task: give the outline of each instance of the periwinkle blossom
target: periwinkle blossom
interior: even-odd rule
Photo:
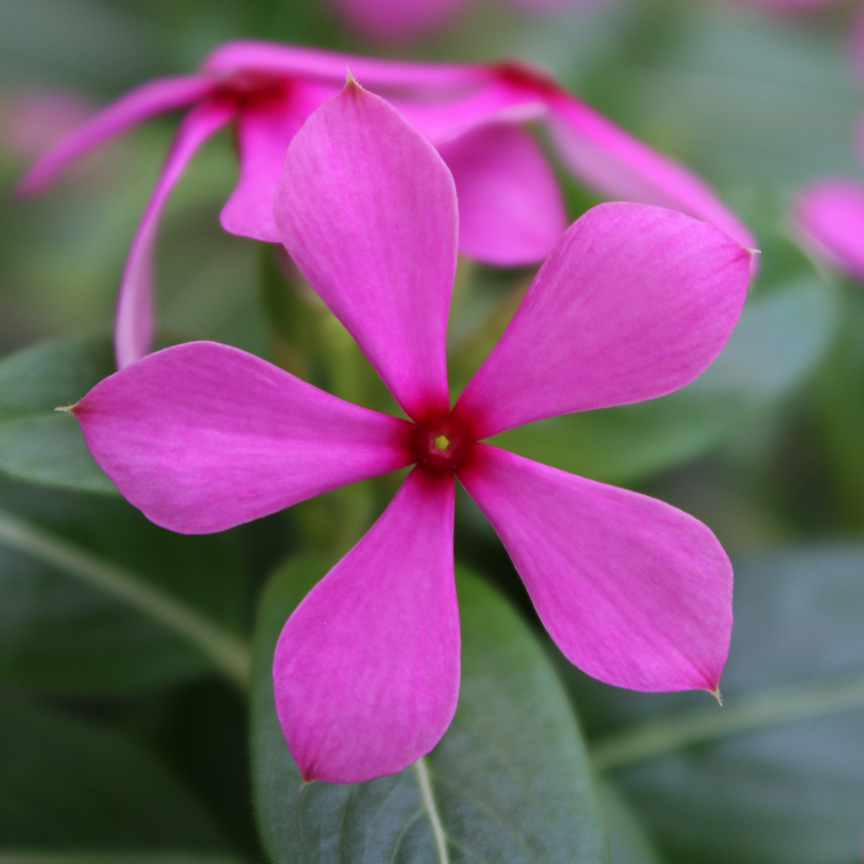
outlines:
[[[604,682],[644,691],[702,688],[716,693],[731,634],[732,569],[723,549],[705,524],[661,501],[565,473],[480,441],[538,418],[655,398],[688,383],[717,356],[738,319],[747,290],[751,254],[714,226],[662,207],[610,202],[591,209],[565,232],[540,270],[504,334],[451,409],[444,340],[459,239],[456,185],[440,155],[388,102],[352,83],[313,112],[288,149],[274,217],[285,247],[316,292],[353,335],[409,419],[390,416],[347,403],[244,351],[210,342],[192,342],[153,353],[102,381],[73,407],[91,452],[125,497],[157,524],[186,534],[224,530],[347,483],[414,465],[395,497],[369,531],[312,590],[289,618],[277,643],[273,667],[276,709],[290,751],[305,779],[352,783],[399,771],[434,747],[453,717],[460,687],[460,641],[453,552],[455,476],[490,520],[510,555],[549,634],[572,663]]]
[[[834,265],[864,282],[864,183],[850,178],[830,177],[816,180],[804,187],[797,195],[793,204],[793,220],[799,233],[813,250]],[[859,149],[864,157],[864,124],[859,133]]]
[[[537,120],[546,123],[565,166],[608,197],[658,204],[710,221],[747,247],[755,245],[748,231],[698,177],[630,136],[547,77],[518,64],[478,65],[419,64],[352,57],[319,50],[259,42],[231,42],[213,51],[196,75],[156,79],[126,94],[49,150],[22,180],[18,190],[28,195],[43,189],[71,161],[102,142],[159,113],[188,107],[135,236],[122,278],[115,321],[116,356],[120,367],[145,355],[153,335],[152,260],[159,219],[171,189],[200,145],[220,128],[235,122],[240,163],[238,183],[221,211],[221,225],[231,233],[273,243],[280,242],[272,207],[287,147],[310,113],[344,84],[346,63],[365,86],[385,97],[436,146],[454,176],[459,198],[461,251],[478,260],[500,266],[534,265],[545,258],[566,228],[565,208],[556,178],[541,146],[524,126]]]

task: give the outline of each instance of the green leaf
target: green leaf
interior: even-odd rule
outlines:
[[[603,816],[608,832],[611,856],[613,864],[663,864],[644,828],[639,822],[637,816],[623,799],[611,783],[599,777],[595,782]]]
[[[606,482],[633,482],[657,471],[691,460],[734,436],[755,419],[767,413],[811,371],[830,345],[837,321],[835,295],[814,279],[807,279],[750,300],[725,348],[715,362],[690,385],[665,397],[634,405],[562,416],[518,427],[491,440],[504,448],[570,472]]]
[[[3,845],[16,851],[56,849],[143,850],[200,851],[225,850],[225,843],[220,830],[202,806],[154,755],[130,739],[91,723],[0,696],[0,837]]]
[[[0,680],[10,684],[54,693],[100,695],[121,695],[171,683],[204,672],[209,666],[185,641],[104,593],[82,585],[68,575],[26,557],[0,549]]]
[[[603,764],[617,769],[613,779],[661,844],[669,861],[750,864],[837,864],[859,860],[864,808],[864,567],[864,546],[823,547],[759,556],[736,566],[736,621],[729,661],[721,683],[726,707],[661,714],[604,739],[595,751]],[[620,718],[639,695],[609,692]]]
[[[330,785],[318,782],[302,787],[300,775],[288,752],[274,710],[271,675],[273,648],[286,618],[328,566],[321,558],[296,558],[276,574],[262,601],[256,634],[253,667],[252,750],[256,809],[264,845],[272,862],[336,862],[346,860],[405,862],[598,862],[608,860],[579,732],[557,678],[529,629],[493,589],[464,570],[457,576],[463,639],[461,694],[456,717],[439,745],[425,758],[397,775],[355,785]]]
[[[69,493],[0,481],[0,680],[19,686],[67,695],[124,695],[220,669],[239,681],[248,675],[248,652],[236,636],[248,614],[247,573],[232,533],[190,538],[156,527],[122,499]]]
[[[60,487],[93,492],[116,493],[116,487],[98,466],[87,449],[78,423],[73,416],[54,410],[58,407],[73,404],[79,400],[100,380],[116,370],[110,337],[76,337],[41,343],[0,360],[0,471],[16,478]]]

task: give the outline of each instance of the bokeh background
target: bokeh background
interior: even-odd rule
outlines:
[[[20,439],[22,409],[47,411],[15,353],[43,340],[107,335],[128,246],[170,141],[176,117],[155,120],[84,159],[49,192],[32,201],[15,198],[13,186],[36,155],[95,108],[150,76],[189,72],[222,40],[256,37],[387,56],[462,61],[519,57],[550,69],[564,85],[631,132],[701,173],[758,237],[762,266],[738,329],[717,364],[685,390],[650,403],[545,422],[502,436],[511,449],[577,473],[647,492],[693,514],[713,528],[736,564],[736,626],[721,710],[704,694],[649,696],[620,692],[584,678],[544,643],[588,740],[616,864],[674,862],[845,864],[860,861],[864,813],[864,288],[809,254],[790,221],[790,204],[798,188],[819,175],[862,176],[858,142],[864,95],[850,40],[862,4],[844,1],[794,13],[741,0],[585,0],[539,14],[479,0],[431,34],[394,44],[358,35],[322,0],[0,0],[0,356],[0,422],[0,510],[161,586],[234,633],[248,638],[263,585],[286,558],[301,553],[338,554],[356,540],[387,501],[396,481],[361,484],[221,535],[188,539],[157,529],[110,491],[82,492],[39,475],[38,456],[55,441],[38,423],[28,444]],[[0,540],[0,862],[72,860],[69,854],[141,850],[237,861],[264,860],[252,803],[247,702],[186,644],[127,605]],[[354,350],[320,307],[285,283],[268,248],[221,231],[217,215],[237,176],[232,138],[226,131],[204,146],[171,197],[158,245],[159,318],[169,339],[209,338],[245,348],[372,406],[383,398]],[[451,318],[451,371],[457,384],[476,367],[531,273],[493,270],[465,261]],[[457,558],[503,591],[542,640],[520,582],[490,527],[463,495],[457,509]],[[560,171],[572,219],[599,200]],[[518,746],[538,746],[529,723]]]

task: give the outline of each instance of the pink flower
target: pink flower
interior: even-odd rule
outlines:
[[[839,178],[825,178],[811,183],[799,192],[793,205],[793,220],[798,231],[810,247],[837,267],[864,281],[864,185],[851,179]],[[864,156],[864,124],[859,134],[859,149]]]
[[[434,30],[445,24],[470,4],[470,0],[390,0],[331,0],[346,21],[356,30],[372,38],[388,41],[413,38]],[[523,8],[529,11],[540,12],[572,6],[587,5],[591,0],[508,0],[509,5]],[[593,0],[596,4],[602,0]]]
[[[453,560],[454,475],[494,525],[523,579],[541,619],[562,652],[585,672],[612,684],[648,691],[700,688],[716,691],[730,639],[732,569],[710,529],[666,503],[550,468],[479,441],[502,431],[543,417],[658,397],[691,381],[717,356],[737,320],[747,292],[750,254],[716,227],[676,212],[642,204],[610,203],[593,208],[567,230],[540,270],[504,335],[450,410],[444,336],[457,254],[458,223],[456,185],[440,155],[387,102],[352,83],[314,112],[289,146],[274,216],[285,247],[323,300],[355,337],[410,421],[354,406],[238,349],[207,342],[188,343],[151,354],[102,381],[74,407],[89,448],[124,496],[160,526],[186,533],[214,532],[263,516],[335,487],[416,464],[389,506],[361,541],[314,588],[286,623],[276,649],[273,670],[277,711],[290,750],[305,778],[351,783],[398,771],[434,747],[455,712],[460,676],[460,643]]]
[[[230,232],[268,242],[280,241],[273,215],[273,202],[288,144],[314,109],[343,86],[347,65],[366,86],[384,95],[436,146],[453,174],[459,197],[461,251],[491,264],[512,266],[541,262],[566,228],[565,210],[555,177],[537,141],[522,127],[530,121],[545,120],[565,164],[585,181],[612,197],[658,204],[710,221],[747,247],[755,245],[748,231],[718,200],[702,181],[625,133],[549,79],[518,65],[427,65],[375,60],[265,43],[240,42],[223,45],[206,60],[197,75],[154,80],[125,95],[61,141],[35,164],[18,188],[26,194],[42,190],[71,159],[155,114],[193,105],[182,123],[134,240],[122,279],[114,334],[119,367],[146,354],[153,334],[152,257],[158,222],[168,194],[199,146],[220,128],[236,120],[240,163],[239,182],[220,214],[223,227]]]

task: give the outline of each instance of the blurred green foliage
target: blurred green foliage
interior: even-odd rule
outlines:
[[[11,191],[33,153],[12,145],[6,130],[17,99],[60,90],[94,107],[149,76],[190,71],[216,43],[245,36],[420,58],[484,60],[512,54],[548,67],[574,91],[644,140],[701,171],[758,236],[762,266],[738,329],[715,365],[684,390],[653,402],[537,423],[501,436],[506,446],[544,462],[655,495],[692,513],[714,529],[736,562],[736,625],[721,711],[702,694],[645,695],[617,691],[581,676],[547,642],[505,553],[479,511],[462,495],[457,506],[456,557],[481,576],[461,577],[465,669],[458,721],[426,761],[450,844],[450,860],[550,861],[603,860],[602,818],[616,863],[851,864],[859,859],[864,816],[864,648],[864,293],[806,256],[787,222],[788,203],[797,186],[821,173],[861,174],[855,139],[864,100],[848,59],[847,36],[855,3],[807,15],[770,15],[733,0],[610,0],[533,19],[499,4],[477,4],[450,28],[417,44],[385,48],[360,42],[317,0],[5,0],[0,5],[0,486],[0,512],[46,533],[69,557],[92,556],[168,595],[177,607],[206,617],[227,638],[254,644],[250,764],[246,699],[193,638],[26,550],[0,542],[0,864],[15,854],[50,852],[50,862],[74,862],[73,853],[175,854],[188,861],[439,861],[429,819],[420,813],[416,770],[352,790],[300,786],[270,709],[269,652],[281,622],[326,565],[359,538],[392,495],[398,476],[359,484],[218,536],[182,537],[153,526],[121,499],[87,453],[73,418],[52,410],[75,401],[112,368],[109,337],[115,294],[128,246],[170,140],[173,118],[158,119],[91,156],[44,197],[24,203]],[[197,156],[168,205],[158,252],[159,320],[169,339],[210,338],[250,350],[345,398],[384,410],[398,410],[346,332],[293,273],[283,274],[271,249],[223,233],[217,215],[236,173],[232,137],[223,132]],[[451,379],[457,392],[502,331],[533,274],[461,263],[451,317]],[[597,200],[560,173],[573,219]],[[597,781],[586,766],[579,723],[596,760]],[[519,762],[518,778],[502,770],[495,752]]]

